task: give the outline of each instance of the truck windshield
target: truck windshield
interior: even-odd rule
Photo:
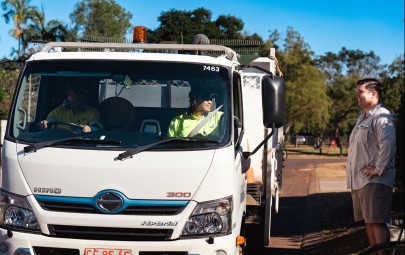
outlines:
[[[12,123],[11,135],[19,142],[27,144],[46,144],[46,146],[66,146],[93,149],[130,149],[157,143],[151,149],[170,149],[218,147],[227,143],[230,137],[230,71],[225,67],[192,63],[98,60],[50,60],[46,61],[28,61],[25,67],[18,86],[18,94],[14,101],[11,119]],[[171,137],[191,137],[190,142],[158,142]],[[81,136],[86,142],[78,140]]]

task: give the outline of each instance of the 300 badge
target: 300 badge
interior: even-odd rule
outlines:
[[[167,192],[167,197],[183,198],[187,198],[191,197],[191,192]]]

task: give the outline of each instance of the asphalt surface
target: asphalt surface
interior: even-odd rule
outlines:
[[[278,214],[272,213],[272,221],[270,243],[269,247],[260,250],[260,242],[253,240],[257,245],[250,245],[246,255],[273,254],[271,255],[286,254],[322,254],[325,250],[324,244],[325,242],[322,232],[321,225],[320,204],[319,194],[329,194],[344,193],[345,196],[350,194],[346,188],[345,169],[346,156],[328,156],[314,155],[290,154],[286,161],[283,169],[282,186],[282,192],[280,197],[279,210]],[[259,226],[248,226],[248,232],[255,233],[260,230]],[[252,240],[247,242],[252,244]]]

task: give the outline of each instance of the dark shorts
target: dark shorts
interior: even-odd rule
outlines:
[[[365,223],[384,223],[388,222],[391,209],[392,199],[392,189],[384,184],[374,183],[370,183],[358,190],[352,190],[352,195],[354,218],[355,221],[359,221],[364,220]]]

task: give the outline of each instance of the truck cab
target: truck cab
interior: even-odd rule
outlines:
[[[281,144],[279,140],[265,140],[271,138],[262,130],[278,130],[284,125],[284,87],[271,72],[261,72],[255,97],[257,102],[246,104],[244,97],[248,98],[243,81],[244,74],[235,52],[227,47],[214,45],[132,44],[98,43],[49,43],[27,60],[21,71],[10,112],[2,153],[2,167],[0,188],[0,254],[83,254],[87,255],[110,254],[132,255],[143,254],[239,254],[244,248],[244,226],[247,213],[247,172],[251,166],[251,160],[263,161],[262,152],[254,155],[247,148],[259,145],[250,133],[248,126],[259,126],[259,141],[274,149]],[[192,135],[182,136],[168,135],[172,121],[179,116],[192,116],[193,90],[207,90],[206,99],[210,101],[210,112],[221,113],[215,127],[208,127],[209,121]],[[69,105],[67,91],[70,83],[82,88],[76,93],[84,99],[79,111]],[[82,113],[78,119],[56,119],[55,109],[62,109],[64,114]],[[88,132],[83,131],[83,126],[97,124]],[[220,53],[215,56],[200,53],[209,51]],[[85,119],[92,109],[91,124]],[[249,118],[256,123],[244,122]],[[42,124],[45,119],[47,123],[46,129]],[[209,113],[203,118],[212,118]]]

